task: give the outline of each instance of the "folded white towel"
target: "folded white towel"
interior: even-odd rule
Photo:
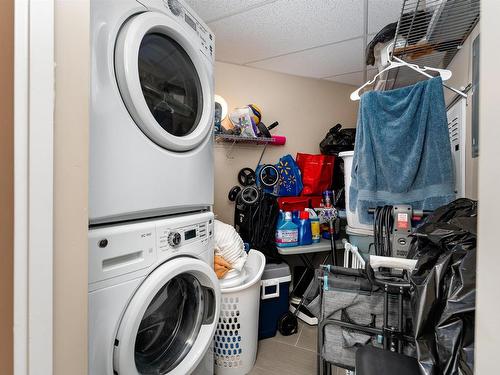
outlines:
[[[244,249],[244,245],[243,241],[233,226],[221,222],[215,219],[214,228],[215,250],[215,254],[220,256],[226,260],[234,269],[241,271],[246,261],[247,255]]]

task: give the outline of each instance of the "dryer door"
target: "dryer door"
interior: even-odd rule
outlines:
[[[155,374],[189,374],[202,359],[213,339],[220,308],[220,292],[216,275],[207,264],[199,260],[184,257],[174,259],[163,264],[150,274],[137,290],[129,303],[121,320],[115,342],[114,353],[114,372],[122,375]]]
[[[213,82],[211,72],[211,64],[201,52],[199,36],[167,15],[155,12],[147,12],[135,16],[128,20],[119,32],[115,48],[115,69],[118,86],[125,105],[138,127],[156,144],[171,151],[187,151],[196,147],[209,136],[213,121]]]

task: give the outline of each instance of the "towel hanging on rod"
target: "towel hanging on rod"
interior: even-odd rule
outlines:
[[[415,64],[408,63],[397,57],[390,55],[389,51],[393,49],[393,42],[385,48],[387,58],[389,65],[377,74],[376,74],[374,78],[368,81],[356,90],[350,94],[350,98],[352,101],[356,101],[360,99],[360,94],[361,90],[370,85],[373,84],[380,75],[385,72],[393,69],[403,67],[407,67],[429,78],[434,78],[426,71],[431,71],[438,72],[443,82],[451,78],[452,74],[451,70],[445,69],[441,69],[424,66],[423,68]],[[443,86],[460,95],[467,99],[467,95],[461,91],[451,87],[443,83]]]

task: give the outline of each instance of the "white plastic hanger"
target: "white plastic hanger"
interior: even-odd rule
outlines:
[[[392,56],[392,59],[389,58],[389,49],[393,50],[392,49],[393,45],[392,43],[384,49],[387,55],[386,59],[389,61],[389,65],[377,74],[376,74],[374,78],[365,83],[350,95],[350,100],[355,101],[360,100],[360,91],[369,85],[373,84],[380,75],[385,72],[393,69],[403,67],[407,67],[421,74],[430,78],[434,77],[425,71],[433,71],[438,72],[442,80],[446,81],[452,77],[452,71],[445,69],[441,69],[429,67],[426,66],[422,68],[415,64],[411,64],[404,61],[398,58],[399,57]],[[458,90],[443,84],[447,88],[464,97],[467,98],[467,95],[462,92]]]

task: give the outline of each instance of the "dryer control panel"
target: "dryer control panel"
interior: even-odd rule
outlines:
[[[215,58],[215,40],[213,33],[208,28],[194,13],[190,8],[179,0],[163,0],[165,5],[171,13],[177,17],[182,19],[185,24],[186,24],[197,33],[200,39],[201,47],[201,51],[213,62]]]
[[[181,251],[189,245],[191,244],[208,242],[209,239],[213,237],[213,220],[209,220],[180,227],[174,227],[170,225],[162,225],[162,223],[158,224],[156,229],[157,239],[157,247],[159,251],[165,251],[169,250],[174,251]]]

